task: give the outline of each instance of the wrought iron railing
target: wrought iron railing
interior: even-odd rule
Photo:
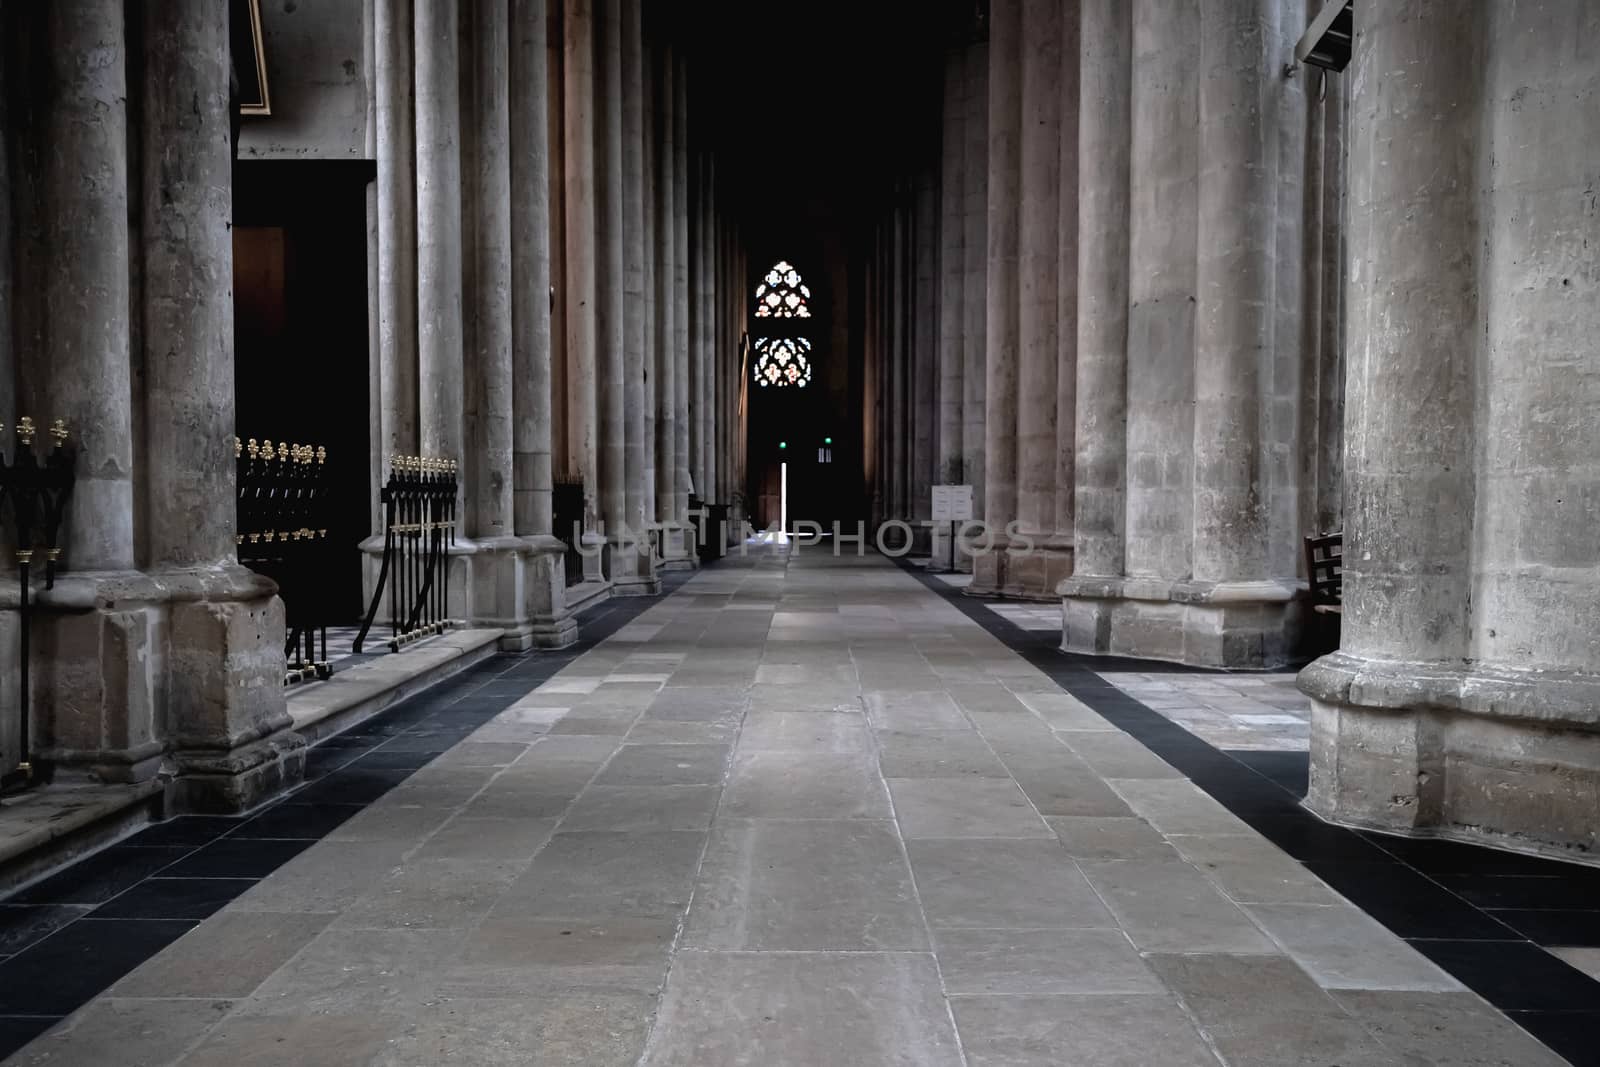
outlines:
[[[0,515],[9,514],[13,523],[10,529],[19,580],[19,669],[15,769],[0,777],[0,790],[23,786],[42,776],[42,769],[32,757],[30,670],[31,581],[33,568],[42,551],[46,589],[52,588],[61,557],[58,537],[65,507],[75,481],[75,456],[66,444],[69,433],[63,420],[56,419],[46,434],[52,442],[42,462],[33,445],[38,432],[31,418],[23,417],[16,428],[17,445],[9,461],[0,450]]]
[[[449,615],[449,551],[455,542],[459,481],[456,459],[396,455],[391,460],[389,478],[379,494],[385,513],[385,547],[380,572],[369,608],[351,651],[361,653],[387,593],[391,634],[386,643],[393,652],[411,641],[443,632],[452,625]]]
[[[328,592],[330,567],[328,453],[324,447],[250,438],[247,443],[235,438],[238,495],[236,541],[239,563],[276,581],[286,612],[286,684],[330,676],[333,671],[326,645],[330,606]]]

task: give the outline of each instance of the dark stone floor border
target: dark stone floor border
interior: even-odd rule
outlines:
[[[579,642],[565,649],[494,656],[313,747],[308,754],[305,784],[264,808],[239,816],[180,816],[148,827],[0,900],[0,1060],[5,1058],[94,997],[452,747],[517,700],[688,581],[696,571],[664,572],[661,597],[609,598],[579,613]]]
[[[895,563],[1084,703],[1192,780],[1195,784],[1341,894],[1575,1065],[1600,1065],[1600,984],[1542,948],[1549,945],[1600,947],[1600,869],[1451,841],[1405,838],[1350,829],[1325,822],[1302,806],[1309,756],[1300,753],[1232,752],[1213,746],[1105,680],[1101,674],[1150,672],[1230,673],[1128,658],[1067,653],[1059,648],[1060,635],[1024,629],[990,608],[999,599],[971,596],[903,557]]]

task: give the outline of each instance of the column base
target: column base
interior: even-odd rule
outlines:
[[[654,596],[660,594],[661,582],[656,573],[656,563],[654,554],[648,542],[618,540],[611,541],[612,596]]]
[[[464,558],[468,576],[463,586],[471,596],[463,614],[474,627],[494,627],[503,631],[498,647],[503,651],[518,652],[536,648],[563,648],[577,641],[577,625],[565,604],[565,582],[562,558],[566,546],[552,536],[486,538],[473,543]]]
[[[1056,601],[1058,583],[1072,575],[1074,555],[1070,539],[1045,538],[1035,534],[1031,546],[1010,545],[1005,553],[1003,595],[1011,598],[1046,601]]]
[[[175,800],[187,810],[228,813],[253,807],[303,779],[305,742],[294,731],[285,704],[284,608],[271,581],[232,563],[213,567],[166,571],[62,575],[54,589],[40,594],[34,695],[38,728],[37,758],[64,776],[114,782],[142,782],[163,774],[175,776]]]
[[[930,558],[931,571],[948,573],[953,572],[972,573],[972,557],[959,550],[956,539],[952,534],[949,524],[935,524],[931,529]]]
[[[1600,677],[1586,674],[1381,661],[1337,651],[1314,662],[1300,674],[1298,685],[1312,700],[1311,784],[1305,804],[1318,815],[1338,823],[1411,836],[1442,837],[1592,862],[1600,859],[1600,828],[1593,816],[1600,804]]]
[[[660,537],[661,551],[660,570],[665,571],[698,569],[700,561],[693,551],[692,541],[685,529],[673,527],[662,528]]]
[[[1019,534],[1014,538],[996,542],[990,549],[973,553],[971,566],[974,577],[967,589],[968,594],[1028,600],[1055,601],[1058,584],[1073,573],[1073,547],[1070,540],[1042,534]]]
[[[1304,604],[1297,582],[1285,581],[1222,583],[1175,582],[1153,579],[1072,576],[1055,587],[1063,602],[1063,651],[1077,653],[1127,656],[1221,668],[1271,670],[1289,665],[1299,656]]]

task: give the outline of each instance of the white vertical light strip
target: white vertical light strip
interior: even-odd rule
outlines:
[[[786,541],[788,525],[787,512],[787,462],[781,462],[780,470],[780,542]]]

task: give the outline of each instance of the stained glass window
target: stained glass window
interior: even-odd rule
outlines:
[[[782,387],[792,386],[803,388],[811,381],[812,369],[806,354],[811,350],[811,343],[804,338],[760,338],[754,347],[758,355],[754,371],[757,384],[763,387],[771,386]]]
[[[809,318],[811,314],[808,302],[811,295],[808,287],[804,284],[798,271],[786,261],[780,261],[769,270],[756,290],[755,318]]]

